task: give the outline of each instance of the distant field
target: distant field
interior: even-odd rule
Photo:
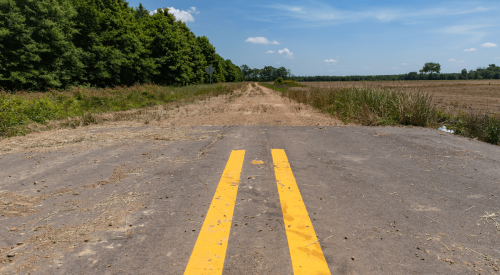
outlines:
[[[488,110],[494,113],[500,113],[500,80],[480,80],[476,81],[470,80],[464,80],[460,81],[377,81],[369,82],[365,81],[345,82],[300,82],[300,84],[312,87],[329,87],[333,88],[350,87],[365,87],[388,88],[402,86],[404,87],[417,88],[422,91],[432,94],[437,105],[445,107],[446,111],[468,110],[473,109]],[[291,88],[294,89],[306,89],[304,88]]]

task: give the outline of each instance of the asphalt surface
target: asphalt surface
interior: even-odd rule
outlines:
[[[294,274],[293,266],[272,156],[272,149],[283,149],[287,157],[326,263],[331,274],[495,274],[499,270],[500,204],[500,147],[430,129],[378,127],[202,126],[190,128],[190,138],[178,141],[160,140],[130,140],[85,147],[67,147],[55,150],[25,152],[0,155],[0,274],[184,274],[222,175],[233,150],[245,150],[222,274]],[[165,133],[175,129],[165,128]],[[263,164],[253,164],[257,159]]]

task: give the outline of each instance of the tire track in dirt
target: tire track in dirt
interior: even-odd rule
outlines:
[[[341,121],[328,115],[319,113],[309,106],[297,103],[285,98],[281,97],[279,93],[267,88],[251,83],[243,91],[235,91],[232,95],[222,96],[210,99],[201,104],[196,104],[179,107],[170,118],[171,125],[176,126],[228,125],[259,125],[282,126],[339,126],[344,125]]]

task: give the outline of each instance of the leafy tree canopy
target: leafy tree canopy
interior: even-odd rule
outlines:
[[[423,68],[419,71],[422,73],[436,73],[436,74],[440,73],[441,67],[442,66],[438,63],[428,62],[426,63],[425,63]]]
[[[133,8],[124,0],[1,0],[0,5],[0,88],[11,90],[33,90],[60,89],[72,85],[88,84],[101,87],[153,82],[158,84],[183,85],[209,82],[205,69],[210,63],[216,70],[214,77],[215,82],[239,81],[243,79],[241,70],[229,60],[225,60],[216,53],[214,48],[206,37],[196,37],[185,24],[175,18],[166,8],[157,10],[153,15],[141,4],[137,8]]]

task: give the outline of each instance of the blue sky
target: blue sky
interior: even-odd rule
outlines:
[[[220,55],[238,65],[246,64],[252,68],[261,68],[265,66],[284,67],[291,69],[293,74],[302,76],[311,75],[363,75],[400,74],[420,70],[425,62],[439,62],[443,72],[459,72],[464,68],[469,70],[494,64],[500,65],[500,1],[441,1],[437,0],[403,1],[382,0],[378,1],[238,1],[222,0],[186,1],[134,0],[128,2],[133,6],[138,6],[140,1],[148,10],[167,7],[198,36],[207,36]]]

